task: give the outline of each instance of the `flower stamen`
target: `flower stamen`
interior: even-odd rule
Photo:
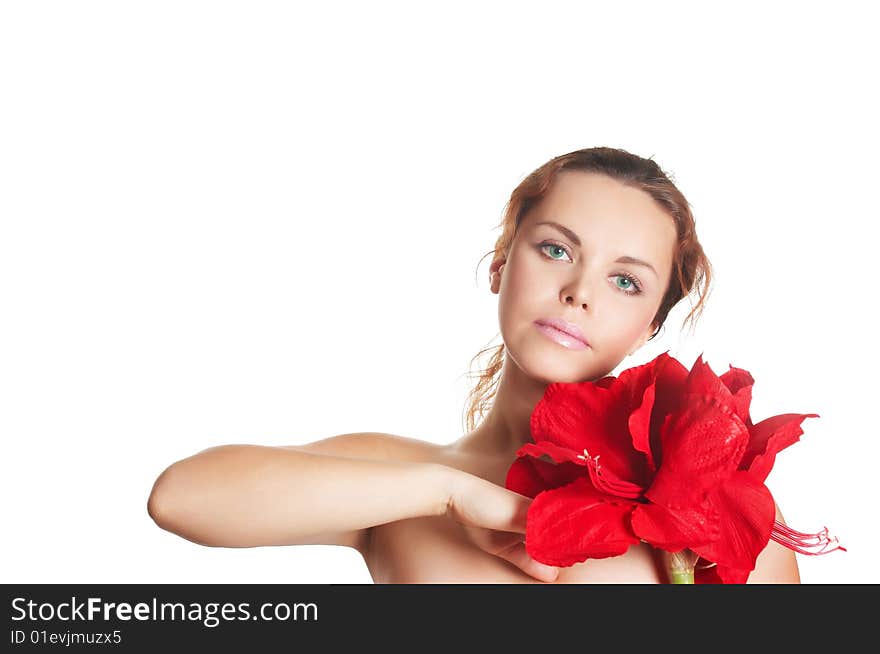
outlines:
[[[586,462],[586,466],[589,477],[594,487],[598,490],[605,493],[628,499],[638,499],[643,495],[644,489],[638,485],[618,478],[612,474],[606,474],[600,466],[599,463],[600,454],[593,457],[589,455],[588,451],[584,448],[584,455],[578,455],[578,457]]]
[[[839,542],[838,538],[831,535],[827,527],[816,533],[810,534],[794,530],[775,519],[770,535],[771,539],[790,549],[801,554],[814,555],[825,554],[837,550],[848,551]]]

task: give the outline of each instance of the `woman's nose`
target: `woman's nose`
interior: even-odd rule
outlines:
[[[583,280],[573,282],[562,291],[563,299],[565,304],[576,306],[580,305],[581,308],[586,309],[590,303],[588,286],[587,282]]]
[[[574,298],[571,295],[567,296],[565,301],[568,305],[569,304],[575,305],[580,304],[583,309],[587,309],[587,303],[584,301],[580,301],[580,300],[576,302]]]

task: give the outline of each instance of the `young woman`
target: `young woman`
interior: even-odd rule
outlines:
[[[688,202],[655,162],[618,149],[592,148],[558,156],[533,172],[513,191],[502,221],[489,272],[490,291],[499,296],[499,321],[502,340],[470,397],[467,434],[446,446],[384,433],[349,433],[299,446],[226,445],[209,449],[170,465],[155,482],[147,508],[158,526],[203,545],[230,547],[309,544],[342,545],[358,549],[376,583],[654,583],[666,581],[657,551],[643,543],[616,557],[589,560],[567,568],[552,568],[530,558],[523,545],[526,515],[531,499],[505,489],[505,476],[519,447],[530,440],[529,417],[548,383],[594,380],[607,375],[658,332],[670,310],[693,290],[701,297],[688,318],[704,305],[712,269],[698,241]],[[798,583],[799,577],[794,552],[770,540],[748,581]]]

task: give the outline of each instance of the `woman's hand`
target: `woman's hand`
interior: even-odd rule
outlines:
[[[482,550],[506,560],[530,576],[545,582],[556,581],[559,569],[536,561],[529,556],[525,549],[524,537],[527,511],[533,499],[504,488],[472,474],[462,472],[455,476],[447,507],[446,514],[463,525],[469,538]]]

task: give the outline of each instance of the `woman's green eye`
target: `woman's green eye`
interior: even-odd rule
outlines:
[[[637,280],[625,274],[620,274],[616,276],[625,282],[626,286],[617,285],[623,292],[629,295],[637,295],[642,293],[641,286]]]
[[[558,259],[559,256],[567,254],[566,250],[561,246],[555,244],[549,243],[541,245],[541,249],[549,251],[551,259]]]

